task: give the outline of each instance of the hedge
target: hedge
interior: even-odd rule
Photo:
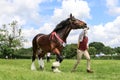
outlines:
[[[95,57],[91,56],[92,59],[99,59],[108,60],[112,59],[116,60],[120,60],[120,55],[116,56],[105,56]]]
[[[91,56],[91,59],[99,59],[108,60],[112,59],[116,60],[120,60],[120,55],[118,56],[101,56],[99,57]],[[33,57],[30,55],[11,55],[13,56],[8,56],[9,59],[31,59]],[[49,58],[54,59],[57,57],[55,55],[50,55],[52,56]],[[7,58],[3,55],[0,55],[0,58]],[[74,57],[70,59],[75,59],[77,57]],[[82,58],[85,59],[84,55]],[[45,56],[44,58],[46,58]],[[66,57],[65,59],[67,59]]]

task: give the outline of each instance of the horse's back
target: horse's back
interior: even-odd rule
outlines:
[[[45,49],[49,49],[50,45],[49,35],[43,34],[37,34],[33,39],[32,44],[34,49],[34,46],[36,48],[40,48],[45,51],[50,51]]]

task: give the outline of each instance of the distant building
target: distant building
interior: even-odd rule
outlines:
[[[101,52],[100,53],[95,55],[97,57],[105,56],[105,54]]]

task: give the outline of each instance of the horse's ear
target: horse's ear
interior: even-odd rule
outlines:
[[[70,13],[70,17],[72,20],[73,15],[72,17],[72,13]]]

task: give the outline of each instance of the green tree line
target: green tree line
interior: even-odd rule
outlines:
[[[98,54],[103,53],[107,56],[115,56],[113,55],[118,56],[119,56],[118,58],[120,58],[120,53],[120,47],[110,48],[112,47],[106,46],[102,43],[100,42],[91,42],[89,45],[89,46],[88,50],[90,54],[93,58],[97,56],[94,55]],[[62,53],[66,59],[71,59],[76,58],[77,52],[76,53],[77,48],[77,44],[67,44],[65,48],[63,49]],[[30,48],[22,48],[16,51],[16,54],[22,56],[28,56],[30,59],[32,55],[32,47]],[[52,53],[53,58],[55,58],[55,55]]]
[[[101,42],[91,42],[89,45],[88,52],[89,50],[90,56],[91,54],[94,58],[96,54],[98,54],[102,53],[106,55],[113,56],[113,55],[120,56],[120,47],[111,48],[110,46],[106,46]],[[69,44],[64,48],[63,53],[66,58],[71,58],[76,57],[77,51],[76,53],[77,48],[77,44]]]

